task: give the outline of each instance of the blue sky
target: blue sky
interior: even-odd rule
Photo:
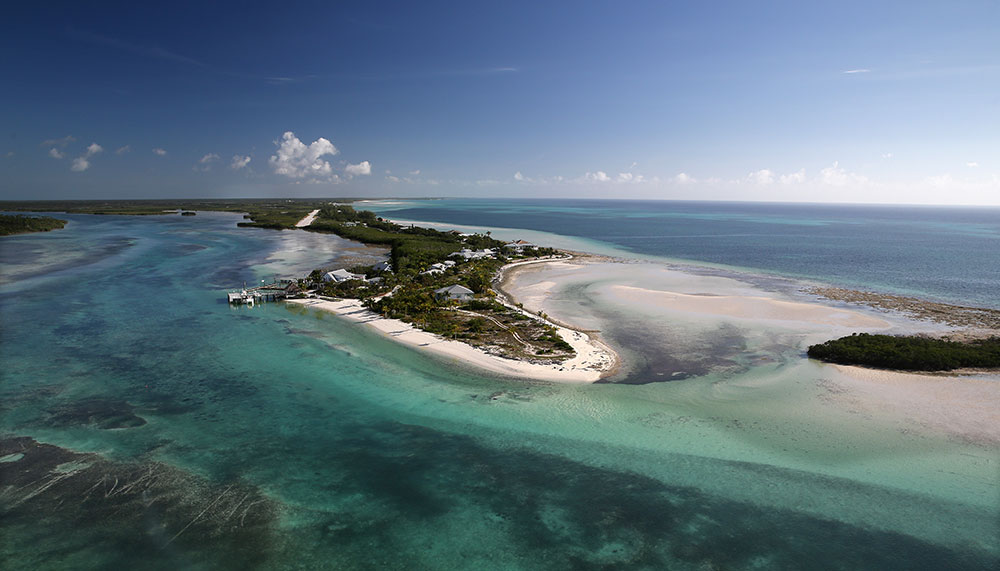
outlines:
[[[519,196],[982,204],[1000,204],[1000,5],[995,2],[610,2],[556,3],[512,2],[373,2],[221,3],[52,3],[40,8],[6,7],[0,29],[0,126],[0,199],[273,196]]]

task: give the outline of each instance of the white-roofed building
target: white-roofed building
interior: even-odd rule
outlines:
[[[442,300],[467,301],[472,299],[474,292],[470,289],[457,284],[450,286],[441,288],[434,291],[435,299]]]
[[[334,282],[338,283],[350,280],[358,280],[365,281],[365,276],[349,272],[345,269],[339,269],[325,273],[322,278],[324,282]]]

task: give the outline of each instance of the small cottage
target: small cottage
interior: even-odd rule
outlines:
[[[470,301],[473,297],[473,291],[463,286],[457,284],[439,289],[434,292],[436,300],[442,301],[444,300],[453,301]]]

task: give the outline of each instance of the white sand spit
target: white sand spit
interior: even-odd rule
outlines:
[[[400,320],[385,318],[363,307],[358,300],[349,299],[334,301],[313,298],[309,299],[291,299],[286,302],[331,312],[348,320],[362,323],[397,341],[442,357],[446,357],[490,372],[522,378],[571,383],[593,383],[613,370],[616,362],[615,354],[602,344],[583,333],[556,325],[560,334],[576,351],[575,357],[560,364],[539,364],[499,357],[464,343],[446,339],[419,329]]]

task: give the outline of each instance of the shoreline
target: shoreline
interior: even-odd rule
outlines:
[[[333,300],[313,298],[300,299],[288,299],[284,302],[325,311],[352,322],[366,325],[382,335],[409,347],[419,350],[488,372],[524,379],[569,383],[592,383],[614,373],[618,362],[617,355],[601,342],[590,337],[585,333],[555,324],[560,334],[577,351],[575,356],[560,364],[542,364],[504,358],[459,341],[446,339],[438,335],[424,331],[404,321],[384,317],[364,307],[359,300],[351,299]]]

